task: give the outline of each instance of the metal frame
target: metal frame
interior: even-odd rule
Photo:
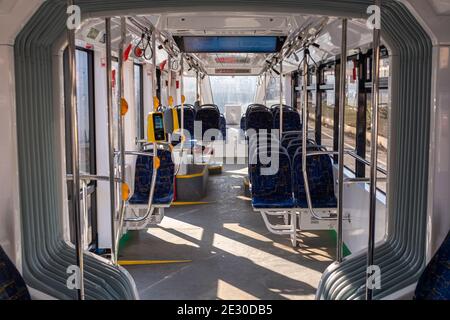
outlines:
[[[369,221],[368,251],[367,260],[366,296],[366,300],[373,300],[373,289],[368,286],[368,284],[372,275],[369,271],[370,267],[374,265],[375,249],[375,235],[377,194],[377,175],[378,153],[378,110],[379,102],[380,54],[381,30],[374,28],[373,33],[373,60],[372,83],[372,108],[371,145],[370,187]],[[381,7],[381,0],[375,0],[375,4],[379,7]]]
[[[84,281],[84,247],[82,233],[82,226],[83,224],[80,209],[80,174],[79,161],[78,116],[77,99],[76,56],[75,33],[75,29],[68,29],[67,38],[68,36],[68,55],[69,69],[68,71],[71,84],[69,88],[70,95],[69,99],[69,106],[71,114],[71,129],[73,142],[72,143],[72,170],[74,178],[72,182],[72,204],[74,216],[75,234],[76,258],[77,267],[79,268],[79,287],[77,291],[78,299],[83,301],[85,298]],[[73,0],[69,0],[68,3],[69,6],[73,5]]]

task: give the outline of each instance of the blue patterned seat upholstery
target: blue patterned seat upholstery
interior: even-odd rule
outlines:
[[[432,259],[419,280],[415,294],[415,300],[450,300],[450,233],[449,233],[437,253]]]
[[[172,203],[174,195],[174,189],[175,169],[172,157],[171,152],[164,150],[158,150],[158,157],[160,158],[161,164],[157,175],[154,198],[153,199],[153,204],[158,205],[169,205]],[[129,204],[134,205],[148,205],[149,200],[153,170],[153,157],[138,156],[136,161],[135,184],[134,193],[132,197],[129,201]]]
[[[194,129],[196,114],[194,107],[194,106],[186,104],[185,106],[184,104],[184,129],[188,131],[189,132],[192,139],[194,138]],[[181,106],[177,106],[176,109],[177,109],[178,117],[181,124]]]
[[[331,158],[326,155],[321,155],[319,156],[308,157],[307,161],[309,185],[310,189],[312,204],[314,208],[337,208],[337,200],[334,191],[334,178]],[[296,206],[302,208],[306,208],[308,207],[304,185],[304,181],[302,169],[302,150],[299,148],[293,159],[293,169],[292,178],[294,183],[293,188],[294,196],[296,200]],[[317,148],[312,147],[312,151]]]
[[[271,164],[264,165],[260,162],[259,157],[257,159],[253,158],[253,164],[249,165],[250,173],[250,177],[252,185],[252,203],[254,208],[259,209],[275,209],[279,208],[284,209],[289,209],[294,207],[294,201],[292,191],[291,166],[289,157],[286,150],[282,149],[278,152],[276,151],[272,151],[272,156],[279,156],[279,169],[275,175],[263,175],[261,169],[270,167]],[[261,149],[251,156],[256,157],[261,150]]]
[[[22,301],[27,300],[31,300],[31,298],[26,285],[22,277],[12,262],[0,246],[0,300],[20,300]]]
[[[301,121],[299,113],[293,110],[288,109],[284,109],[283,112],[283,132],[297,131],[301,131],[302,129]],[[280,111],[278,110],[277,112],[273,112],[273,128],[279,130],[280,128]]]
[[[213,105],[203,105],[201,109],[197,111],[196,116],[196,121],[202,123],[202,137],[194,137],[199,141],[204,139],[206,132],[210,130],[216,130],[215,135],[210,139],[213,141],[215,140],[215,136],[218,136],[220,127],[220,112],[217,106]],[[205,142],[210,142],[209,140]]]

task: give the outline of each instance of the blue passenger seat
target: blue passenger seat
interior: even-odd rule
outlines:
[[[415,293],[415,300],[441,300],[446,301],[450,300],[450,231],[441,246],[426,268],[419,280]]]
[[[274,175],[262,175],[262,169],[270,167],[272,164],[265,165],[258,159],[252,159],[255,164],[250,164],[249,168],[250,172],[250,177],[252,185],[252,203],[254,208],[259,209],[289,209],[294,207],[294,202],[292,190],[291,167],[290,160],[286,150],[282,148],[278,151],[272,150],[270,154],[275,157],[279,156],[279,168]],[[260,149],[251,156],[256,157],[262,150]]]
[[[312,204],[314,208],[329,209],[337,207],[337,201],[334,190],[334,178],[331,158],[327,155],[318,155],[318,156],[307,157],[308,177]],[[308,206],[306,196],[302,167],[302,151],[300,148],[294,156],[292,164],[293,168],[292,178],[294,183],[293,188],[294,196],[296,200],[296,205],[301,208],[307,208]]]
[[[283,132],[288,132],[295,131],[297,132],[302,130],[301,120],[300,117],[299,113],[293,110],[289,109],[284,109],[283,112]],[[280,117],[281,113],[278,109],[278,112],[273,112],[273,128],[279,130],[280,128]]]
[[[188,131],[191,137],[191,139],[194,139],[194,129],[196,114],[195,110],[193,105],[185,104],[184,107],[184,129]],[[178,115],[178,118],[181,124],[181,112],[182,106],[178,106],[176,107]]]
[[[158,171],[153,202],[154,205],[169,205],[172,203],[174,195],[174,182],[175,168],[170,151],[162,150],[158,150],[158,156],[160,159],[160,167]],[[149,201],[153,170],[153,157],[149,157],[141,155],[137,156],[135,176],[135,182],[134,193],[132,197],[128,202],[132,205],[147,205]]]
[[[219,109],[216,105],[208,104],[209,105],[204,105],[197,111],[196,116],[196,121],[202,123],[202,137],[196,137],[197,140],[203,140],[205,136],[205,133],[208,132],[214,135],[211,138],[212,141],[216,140],[215,138],[219,136],[220,130],[219,132],[220,126],[220,113]],[[205,142],[211,142],[210,140]]]
[[[25,282],[15,266],[0,246],[0,300],[4,300],[27,301],[31,299],[29,292]],[[3,315],[7,318],[6,314]]]

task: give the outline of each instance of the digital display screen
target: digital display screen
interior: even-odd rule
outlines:
[[[184,37],[174,37],[177,44],[181,51],[188,53],[274,53],[280,51],[286,39],[285,37],[269,36],[188,36]]]
[[[155,130],[165,129],[164,128],[163,120],[161,116],[156,116],[155,119]]]
[[[157,114],[153,114],[153,119],[154,129],[155,139],[158,141],[164,141],[166,138],[164,127],[164,122],[163,115],[158,113]]]

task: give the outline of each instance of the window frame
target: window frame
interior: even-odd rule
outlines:
[[[333,59],[320,63],[317,69],[316,79],[316,83],[311,83],[312,76],[308,75],[308,84],[307,88],[308,96],[310,91],[316,91],[316,128],[315,135],[316,141],[319,145],[321,142],[322,116],[323,112],[322,107],[322,93],[332,90],[335,92],[335,99],[333,141],[333,151],[337,152],[338,148],[339,126],[337,125],[339,121],[339,110],[338,106],[340,101],[339,93],[341,84],[339,76],[342,65],[340,54]],[[356,134],[355,150],[357,155],[364,159],[367,159],[367,115],[368,109],[367,97],[372,93],[372,48],[365,53],[360,53],[347,57],[347,61],[345,65],[350,61],[355,61],[358,72],[357,76],[358,80]],[[366,178],[366,165],[354,158],[355,164],[355,170],[345,166],[345,168],[359,178]],[[325,84],[324,72],[334,65],[335,79],[334,84]],[[380,90],[389,90],[389,78],[380,78]],[[381,47],[381,59],[389,58],[389,54],[386,47]],[[300,77],[298,72],[294,71],[292,77],[298,77],[297,81],[299,89],[303,89]],[[297,105],[296,101],[297,97],[301,95],[301,91],[296,91],[293,100],[293,105]],[[338,164],[338,158],[335,154],[333,163]],[[382,189],[376,188],[379,192],[386,194]]]
[[[96,130],[95,115],[96,111],[95,96],[95,72],[94,59],[95,51],[77,46],[75,50],[87,53],[88,73],[89,120],[90,162],[90,174],[97,175],[97,158],[96,135]],[[91,242],[87,245],[92,250],[98,247],[97,216],[98,201],[97,196],[97,181],[90,181],[88,185],[87,194],[91,199],[91,216],[90,222],[92,232],[91,235]],[[65,102],[65,136],[66,174],[72,174],[72,137],[70,124],[71,122],[71,113],[68,106],[68,100],[66,97]],[[73,214],[72,191],[72,185],[68,181],[67,186],[69,206],[69,213],[70,221],[72,221]],[[68,66],[68,49],[66,48],[63,54],[63,64],[64,74],[67,74]],[[68,97],[69,88],[71,84],[69,79],[65,75],[64,80],[64,96]],[[75,231],[74,227],[71,223],[69,226],[70,232],[70,239],[75,239]],[[82,191],[80,188],[80,199],[82,199]]]

